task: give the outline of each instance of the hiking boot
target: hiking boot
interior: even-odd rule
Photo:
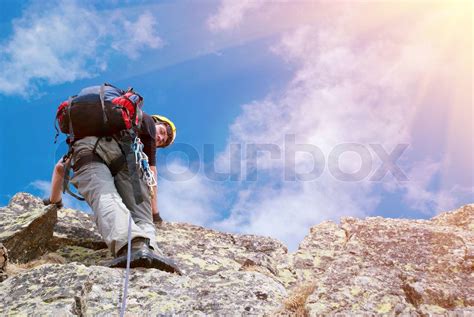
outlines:
[[[56,209],[61,209],[63,206],[62,199],[61,199],[57,202],[56,203],[52,203],[49,197],[48,198],[44,198],[42,201],[45,206],[51,205],[51,204],[56,206],[58,208]]]
[[[130,268],[142,267],[147,268],[153,268],[172,273],[182,274],[174,262],[170,259],[160,254],[151,247],[150,244],[149,239],[143,238],[136,238],[132,240],[131,247],[131,251]],[[126,268],[127,262],[127,245],[119,250],[115,259],[110,262],[108,266],[115,268]]]

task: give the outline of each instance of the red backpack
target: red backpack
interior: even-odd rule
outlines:
[[[123,130],[128,130],[137,127],[141,123],[142,113],[143,98],[131,88],[125,91],[106,83],[100,86],[94,86],[85,88],[78,94],[61,103],[57,110],[56,118],[60,131],[69,135],[68,142],[72,142],[76,139],[82,138],[88,136],[111,136]],[[56,138],[60,134],[56,125]]]

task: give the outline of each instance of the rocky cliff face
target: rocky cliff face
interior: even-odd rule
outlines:
[[[342,218],[340,224],[327,221],[313,227],[295,253],[289,253],[282,243],[267,237],[223,233],[183,223],[165,223],[158,228],[158,241],[166,254],[177,262],[186,274],[180,276],[152,269],[132,269],[127,309],[128,315],[191,315],[195,316],[274,315],[343,315],[462,316],[474,316],[474,205],[467,205],[457,210],[441,214],[430,220],[385,219],[378,217],[364,219]],[[44,207],[39,199],[21,192],[15,196],[7,206],[0,209],[0,316],[7,315],[119,315],[125,270],[108,268],[102,265],[110,258],[90,216],[75,210]]]

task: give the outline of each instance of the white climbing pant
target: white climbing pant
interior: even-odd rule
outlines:
[[[150,239],[150,244],[157,252],[161,252],[156,243],[156,229],[152,219],[151,198],[146,182],[141,178],[140,183],[143,195],[143,202],[139,204],[135,203],[132,185],[126,164],[114,177],[105,163],[97,162],[91,162],[81,167],[75,172],[71,182],[93,210],[97,227],[105,242],[114,255],[127,244],[128,224],[128,215],[131,211],[132,219],[131,238],[142,237]],[[117,157],[123,155],[117,142],[113,139],[101,138],[96,148],[96,153],[108,164]],[[90,154],[97,141],[98,137],[86,137],[75,142],[73,146],[74,150],[72,160],[73,165],[84,154]]]

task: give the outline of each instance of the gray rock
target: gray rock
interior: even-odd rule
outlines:
[[[102,238],[98,232],[93,216],[78,210],[65,208],[58,210],[58,220],[54,227],[53,235],[48,244],[51,251],[54,251],[65,246],[76,246],[96,250],[107,248],[106,244],[103,242]]]
[[[367,316],[385,315],[416,316],[467,316],[474,313],[474,205],[468,205],[456,210],[441,214],[429,220],[385,219],[381,217],[370,217],[365,219],[343,218],[340,224],[328,221],[312,227],[296,252],[288,254],[286,247],[276,239],[251,235],[230,234],[184,223],[163,222],[157,229],[157,240],[165,255],[174,259],[185,274],[180,276],[152,269],[132,269],[127,300],[127,314],[151,316],[242,316],[286,316],[290,315]],[[0,287],[0,315],[23,315],[100,316],[119,315],[125,270],[99,266],[111,257],[97,231],[92,217],[79,211],[68,209],[59,211],[57,220],[49,214],[57,211],[43,207],[40,200],[28,194],[17,194],[8,206],[0,209],[2,234],[8,236],[8,253],[28,254],[28,257],[16,257],[27,261],[42,254],[45,247],[56,252],[28,263],[7,277],[4,273],[7,261],[6,250],[0,246]],[[44,223],[47,232],[39,232],[34,222]],[[25,245],[35,245],[38,250],[25,252]]]
[[[470,204],[462,207],[458,209],[451,211],[442,213],[431,219],[432,222],[439,225],[451,226],[460,228],[466,230],[470,231],[474,231],[474,204]]]
[[[223,271],[210,277],[201,276],[179,276],[152,269],[133,269],[130,278],[130,285],[127,301],[127,314],[161,316],[165,315],[204,316],[263,315],[276,309],[287,294],[282,286],[264,275],[254,272]],[[122,296],[124,270],[93,266],[89,267],[73,263],[65,265],[45,265],[13,277],[0,284],[0,315],[44,315],[71,315],[92,316],[119,315]]]
[[[8,276],[6,270],[7,270],[8,258],[8,253],[6,248],[0,242],[0,283],[4,281]]]
[[[278,256],[287,255],[287,248],[280,242],[272,238],[249,235],[243,235],[224,233],[189,224],[165,222],[157,229],[157,242],[167,256],[173,257],[187,275],[200,275],[209,276],[225,270],[244,271],[251,266],[260,269],[254,270],[268,275],[273,278],[277,278]]]
[[[334,315],[349,316],[354,314],[423,315],[452,314],[474,312],[474,280],[472,263],[469,256],[469,250],[474,241],[474,233],[472,229],[474,210],[471,205],[430,220],[387,219],[380,217],[370,217],[364,220],[349,218],[343,218],[340,225],[328,222],[314,227],[293,256],[294,269],[298,278],[298,283],[314,282],[316,288],[307,298],[305,305],[308,315]]]
[[[12,262],[27,262],[39,256],[45,252],[47,248],[46,246],[53,234],[53,228],[57,219],[57,211],[54,205],[45,207],[40,199],[26,193],[17,193],[10,201],[8,206],[0,208],[0,242],[8,249],[9,257]]]

